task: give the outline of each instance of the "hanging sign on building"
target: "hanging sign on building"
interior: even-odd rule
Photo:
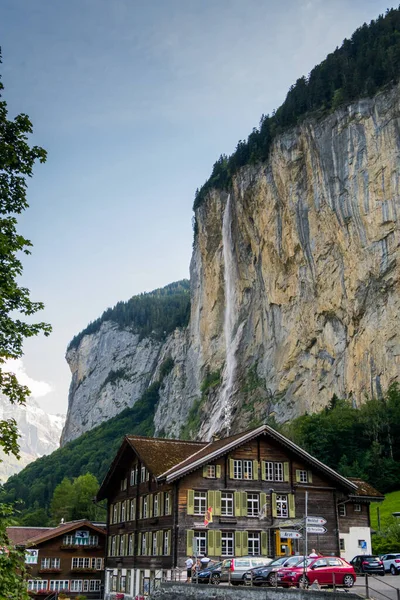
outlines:
[[[25,552],[25,563],[28,564],[37,564],[38,562],[38,555],[39,551],[36,549],[26,549]]]

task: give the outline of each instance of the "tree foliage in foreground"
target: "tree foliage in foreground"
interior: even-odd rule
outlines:
[[[0,504],[0,600],[28,600],[30,597],[27,591],[26,578],[27,580],[27,571],[25,565],[25,555],[23,551],[13,547],[7,535],[7,527],[13,523],[12,518],[13,509],[11,505]]]
[[[336,109],[342,104],[366,96],[371,96],[384,87],[399,81],[400,67],[400,9],[391,9],[368,25],[364,24],[356,30],[350,39],[345,39],[343,44],[312,70],[308,76],[299,78],[291,87],[284,102],[278,110],[271,115],[262,115],[259,128],[255,128],[246,140],[240,140],[232,156],[221,155],[215,163],[210,177],[195,194],[194,210],[200,207],[211,189],[228,190],[234,174],[245,165],[267,160],[273,142],[277,135],[299,123],[305,116],[318,111],[323,114]],[[194,222],[196,234],[196,220]]]

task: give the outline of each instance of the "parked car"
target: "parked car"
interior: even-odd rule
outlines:
[[[366,573],[377,574],[383,576],[385,575],[385,570],[383,562],[379,556],[371,555],[357,555],[349,562],[353,566],[356,573]]]
[[[398,575],[400,572],[400,553],[391,553],[389,554],[385,554],[380,557],[383,562],[384,566],[385,572],[389,572],[393,575]]]
[[[322,586],[330,586],[334,585],[343,586],[349,588],[353,586],[356,579],[356,574],[353,566],[341,558],[337,557],[327,556],[328,557],[307,558],[304,565],[304,561],[299,562],[295,566],[280,568],[277,573],[277,584],[286,587],[294,586],[299,587],[303,584],[306,587],[316,581]]]
[[[286,556],[275,559],[268,565],[251,569],[244,574],[245,583],[251,584],[257,586],[276,586],[276,574],[279,568],[296,565],[300,560],[303,560],[304,556],[297,555],[288,557]]]
[[[253,556],[248,556],[244,557],[236,557],[224,560],[220,563],[215,564],[198,572],[198,583],[211,583],[215,585],[219,584],[221,582],[230,582],[234,585],[244,584],[244,573],[253,567],[258,567],[266,565],[272,562],[272,558],[267,557]]]

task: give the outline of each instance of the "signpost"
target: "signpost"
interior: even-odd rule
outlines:
[[[308,526],[317,525],[324,525],[327,523],[326,519],[322,517],[312,516],[307,516],[306,521],[306,525]]]
[[[318,534],[324,534],[328,531],[327,530],[325,527],[321,526],[309,526],[307,525],[306,529],[307,533]]]
[[[300,532],[296,531],[288,531],[280,530],[280,534],[281,538],[292,539],[298,539],[302,538],[302,534]]]

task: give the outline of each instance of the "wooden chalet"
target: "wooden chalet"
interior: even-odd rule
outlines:
[[[148,593],[161,578],[174,577],[174,570],[183,568],[185,559],[196,551],[216,559],[233,556],[260,555],[273,557],[303,551],[303,538],[288,537],[295,532],[303,534],[307,499],[307,514],[321,517],[325,521],[323,534],[308,533],[308,544],[322,553],[341,555],[350,559],[346,549],[353,550],[354,527],[358,545],[365,541],[367,551],[371,552],[369,502],[384,499],[377,491],[359,480],[345,478],[315,458],[269,426],[264,426],[209,443],[126,436],[100,488],[97,500],[107,499],[108,509],[105,599],[113,599],[123,592],[125,600]]]
[[[88,600],[96,600],[103,597],[104,581],[104,565],[106,530],[104,525],[85,520],[79,520],[61,524],[57,527],[51,528],[44,528],[38,533],[35,528],[27,528],[25,536],[22,527],[8,529],[9,538],[17,545],[25,547],[26,563],[30,570],[30,576],[28,580],[28,593],[37,600],[46,598],[54,594],[56,598],[58,592],[63,592],[71,599],[83,594]]]

